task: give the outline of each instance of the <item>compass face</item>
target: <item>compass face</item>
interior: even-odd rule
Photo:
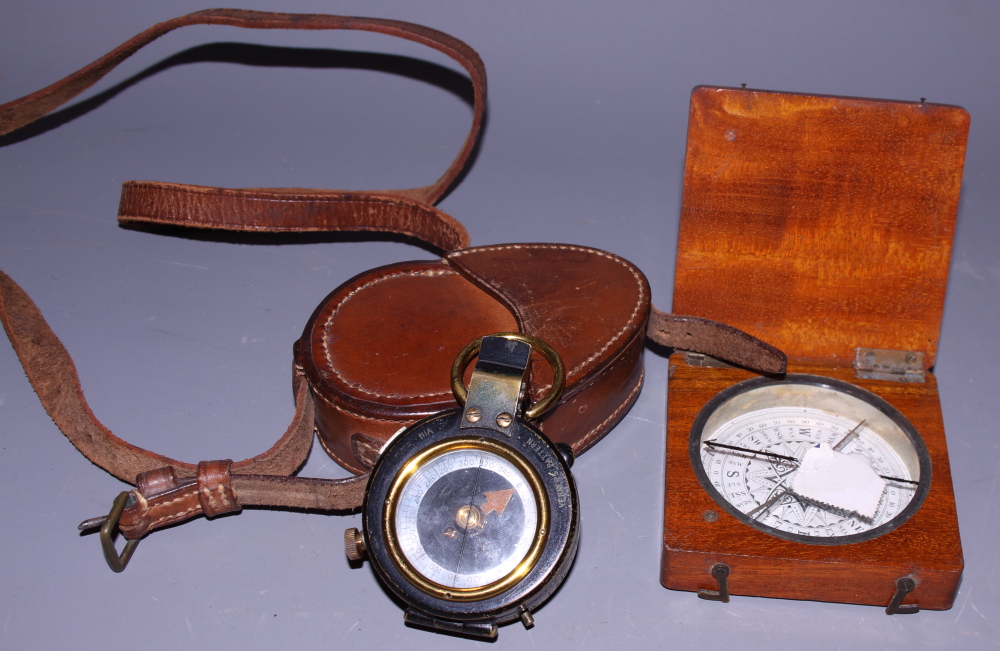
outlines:
[[[421,589],[429,594],[451,600],[481,599],[504,590],[528,573],[534,565],[546,532],[549,509],[537,472],[514,450],[500,443],[463,437],[446,441],[415,457],[400,470],[389,491],[390,508],[386,510],[385,530],[396,565]]]
[[[871,539],[899,527],[920,507],[930,485],[930,463],[923,441],[905,417],[877,396],[847,383],[814,376],[788,376],[782,382],[762,378],[741,383],[720,394],[704,408],[693,426],[690,447],[691,461],[703,486],[721,506],[746,524],[781,538],[815,544],[845,544]]]
[[[406,481],[400,491],[394,522],[401,552],[413,569],[427,579],[445,588],[482,588],[507,576],[525,559],[536,537],[539,516],[535,496],[525,475],[508,459],[492,451],[474,447],[464,447],[443,452],[420,466]]]
[[[462,428],[465,410],[450,410],[417,422],[388,443],[373,466],[363,508],[364,539],[369,560],[387,588],[416,612],[445,622],[474,622],[499,625],[513,621],[545,602],[565,579],[578,548],[579,511],[575,488],[568,464],[558,449],[529,424],[515,417],[506,432],[476,427]]]

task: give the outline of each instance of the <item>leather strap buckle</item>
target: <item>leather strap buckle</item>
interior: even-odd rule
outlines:
[[[127,541],[120,555],[117,551],[114,542],[114,535],[123,512],[130,501],[130,493],[122,491],[115,499],[108,515],[101,518],[90,519],[80,524],[80,530],[86,530],[100,524],[100,538],[105,558],[112,571],[119,573],[123,571],[129,562],[139,542],[138,538]]]

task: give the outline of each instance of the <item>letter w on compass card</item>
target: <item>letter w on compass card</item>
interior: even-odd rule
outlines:
[[[894,614],[952,607],[964,565],[939,397],[933,374],[969,125],[968,112],[955,106],[698,86],[692,93],[673,311],[727,322],[782,349],[788,355],[788,375],[764,377],[692,354],[673,354],[668,382],[666,480],[661,582],[670,589],[697,591],[705,599],[727,601],[730,594],[877,605]]]

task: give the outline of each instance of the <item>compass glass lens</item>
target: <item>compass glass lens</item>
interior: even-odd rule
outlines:
[[[400,552],[411,569],[437,586],[459,590],[479,589],[502,580],[521,566],[535,543],[539,527],[539,509],[531,483],[521,468],[508,457],[489,449],[467,446],[448,450],[424,460],[402,483],[398,494],[393,523]]]
[[[850,393],[821,382],[773,382],[730,395],[696,423],[691,442],[696,446],[701,480],[714,498],[740,519],[757,528],[782,537],[797,540],[821,538],[851,542],[878,535],[896,527],[918,507],[922,476],[918,435],[901,415],[875,396],[854,387]]]

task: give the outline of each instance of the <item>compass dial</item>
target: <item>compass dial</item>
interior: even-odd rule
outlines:
[[[522,577],[533,567],[546,532],[549,509],[537,472],[514,450],[497,442],[464,438],[444,442],[415,457],[401,469],[389,492],[390,507],[386,512],[386,533],[396,564],[419,587],[430,594],[452,600],[477,599],[502,591]]]
[[[536,536],[538,525],[538,508],[528,480],[511,461],[491,451],[471,447],[447,451],[426,463],[410,476],[401,489],[395,516],[395,530],[399,540],[400,550],[413,569],[428,579],[446,588],[480,588],[506,577],[526,557]]]
[[[753,380],[731,388],[707,405],[693,427],[690,451],[699,479],[717,502],[743,522],[781,538],[821,544],[839,544],[870,539],[898,527],[918,509],[929,486],[930,466],[923,442],[908,421],[885,401],[852,385],[814,376],[788,376],[785,381]]]
[[[415,423],[386,445],[372,469],[362,511],[364,552],[387,588],[408,605],[407,620],[421,626],[447,626],[460,632],[470,625],[495,634],[495,627],[528,616],[556,591],[570,569],[578,547],[579,512],[576,492],[566,455],[529,424],[516,417],[505,430],[460,426],[466,421],[464,410],[449,410]],[[358,531],[352,531],[351,541],[357,545]]]

